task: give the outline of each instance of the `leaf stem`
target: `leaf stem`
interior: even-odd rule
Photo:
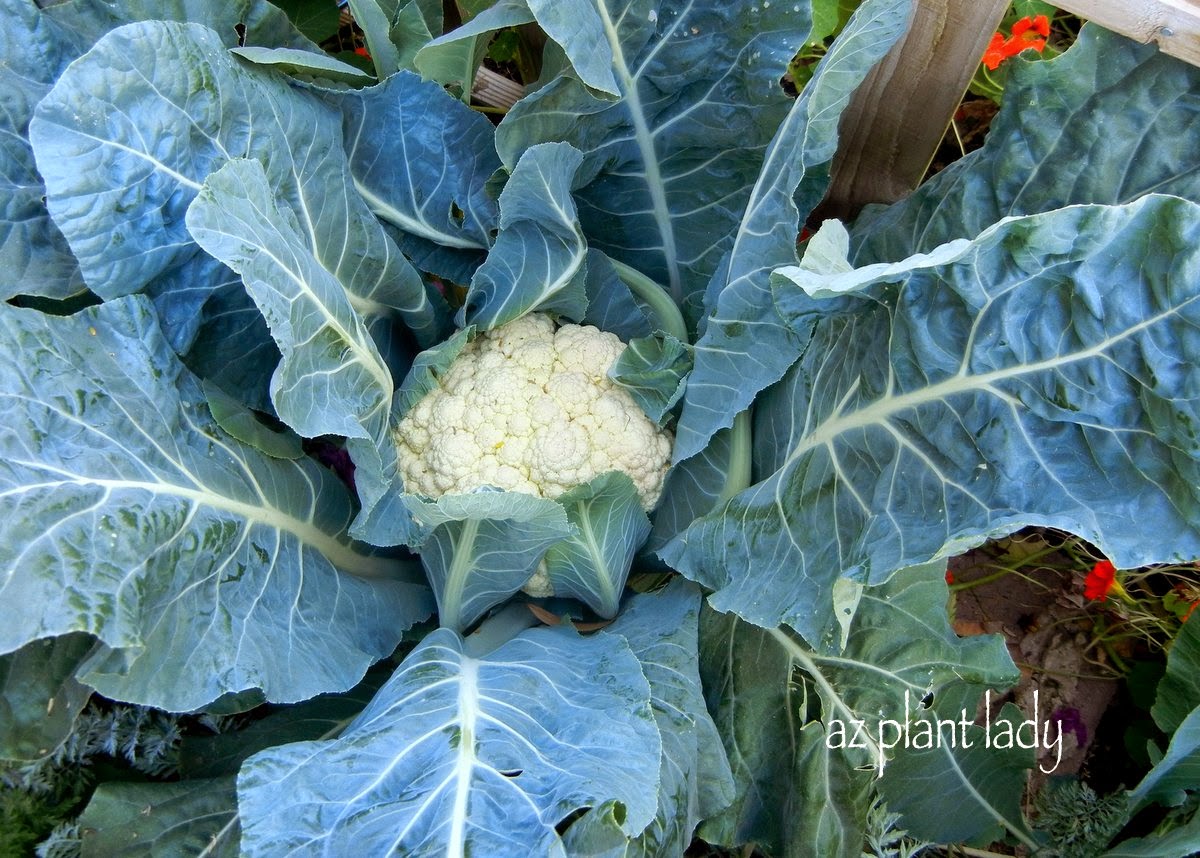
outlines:
[[[750,417],[750,409],[746,409],[737,415],[731,428],[729,458],[724,485],[715,506],[720,506],[750,486],[752,482],[752,437]]]
[[[660,330],[686,344],[690,344],[687,327],[679,308],[664,287],[632,267],[610,257],[609,259],[619,277],[632,292],[649,306],[654,316],[654,321]]]

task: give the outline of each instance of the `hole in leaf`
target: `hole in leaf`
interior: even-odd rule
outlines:
[[[934,696],[932,692],[928,692],[921,700],[920,704],[921,708],[927,710],[931,708],[934,700]]]
[[[240,22],[234,25],[234,28],[237,35],[237,47],[244,47],[245,45],[246,27],[244,23]]]
[[[456,226],[461,227],[465,217],[465,212],[452,200],[449,211],[449,216]]]
[[[511,770],[509,771],[502,771],[498,772],[504,777],[509,778],[515,778],[520,776],[523,772],[523,770]]]

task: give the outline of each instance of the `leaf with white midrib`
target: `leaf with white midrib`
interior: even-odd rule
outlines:
[[[905,694],[909,695],[911,715],[918,714],[927,696],[941,718],[972,712],[986,688],[1007,688],[1020,677],[999,635],[959,638],[949,626],[944,563],[903,570],[883,586],[866,588],[843,647],[837,634],[817,646],[808,645],[786,628],[763,630],[730,615],[707,612],[703,618],[702,675],[739,789],[731,808],[704,823],[699,835],[723,845],[755,840],[775,854],[858,856],[869,795],[881,752],[875,733],[880,718],[904,721]],[[995,821],[987,801],[963,805],[959,825],[985,828]],[[837,720],[845,730],[844,744],[853,740],[856,721],[870,727],[854,748],[828,739]],[[909,752],[900,746],[885,754],[885,772]]]
[[[456,633],[442,628],[425,637],[363,712],[336,740],[300,743],[269,749],[249,758],[239,777],[239,803],[243,825],[243,847],[249,854],[346,853],[425,855],[564,854],[555,826],[577,809],[616,799],[626,805],[625,835],[642,831],[655,814],[661,744],[650,702],[650,688],[628,643],[617,633],[581,637],[570,628],[542,628],[527,630],[485,656],[472,655]]]
[[[777,381],[805,348],[806,330],[783,323],[773,305],[768,277],[772,269],[796,263],[796,235],[828,186],[829,168],[838,142],[838,119],[850,103],[851,93],[906,28],[912,0],[870,0],[862,3],[818,65],[812,80],[806,85],[772,139],[739,221],[730,237],[728,253],[707,287],[706,302],[710,311],[695,347],[695,363],[676,434],[675,461],[680,462],[701,453],[718,430],[731,426],[736,415],[747,408],[761,391]]]
[[[1196,450],[1200,440],[1200,405],[1186,393],[1194,382],[1176,355],[1191,353],[1200,324],[1200,206],[1174,197],[1149,197],[1124,207],[1080,206],[998,223],[947,262],[913,256],[908,272],[891,271],[852,296],[831,300],[818,318],[813,299],[798,287],[777,283],[776,308],[791,325],[812,329],[808,350],[781,382],[757,400],[755,410],[755,471],[765,479],[694,525],[663,551],[664,559],[714,589],[713,605],[768,627],[787,621],[813,642],[828,632],[826,624],[833,580],[842,575],[884,581],[896,568],[944,557],[1028,523],[1056,527],[1087,537],[1124,568],[1188,558],[1200,553]],[[1148,542],[1139,521],[1156,520],[1160,537]]]
[[[677,302],[696,297],[716,266],[760,167],[763,150],[789,102],[777,83],[810,28],[809,4],[779,3],[750,7],[707,0],[597,0],[575,4],[580,53],[602,36],[602,50],[587,55],[587,61],[608,60],[619,98],[591,91],[577,76],[562,74],[515,105],[498,127],[497,147],[510,170],[521,154],[537,143],[565,140],[585,154],[581,176],[592,177],[575,193],[588,243],[664,284]],[[685,76],[689,84],[665,94],[662,81]],[[592,77],[602,88],[612,85]]]
[[[392,651],[405,627],[431,610],[431,597],[409,568],[347,538],[351,498],[332,475],[308,459],[279,460],[226,436],[211,418],[202,388],[173,355],[146,300],[128,297],[62,319],[8,307],[0,317],[6,354],[0,387],[10,415],[0,434],[0,568],[4,568],[0,651],[10,651],[35,638],[84,630],[110,648],[87,664],[81,679],[108,696],[181,712],[195,709],[227,693],[261,687],[269,699],[289,701],[352,686],[372,662]]]
[[[393,380],[343,285],[317,259],[291,211],[277,206],[263,167],[255,160],[234,159],[209,176],[187,213],[188,228],[195,240],[211,254],[241,274],[247,290],[263,314],[284,357],[270,386],[273,401],[280,417],[301,435],[312,437],[328,434],[375,439],[383,433],[391,406]]]
[[[294,214],[313,257],[371,314],[396,310],[423,344],[439,339],[439,306],[359,196],[345,191],[352,181],[341,142],[340,115],[311,91],[291,86],[285,77],[231,56],[218,34],[202,25],[147,19],[109,31],[82,57],[68,67],[38,107],[30,126],[30,139],[47,187],[47,205],[78,258],[89,287],[105,300],[134,292],[188,265],[196,276],[171,299],[185,306],[176,312],[196,311],[229,274],[223,267],[194,265],[203,254],[187,230],[186,212],[208,174],[235,157],[261,161],[278,206]]]
[[[459,320],[461,325],[473,325],[482,330],[498,327],[534,309],[581,320],[586,313],[587,302],[585,285],[587,250],[570,189],[583,156],[566,143],[546,143],[532,147],[522,155],[500,197],[500,230],[488,257],[473,276]]]

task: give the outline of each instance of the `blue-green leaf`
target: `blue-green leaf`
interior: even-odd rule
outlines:
[[[390,9],[385,9],[385,2],[388,8],[396,5],[393,0],[386,0],[382,3],[378,0],[349,0],[350,8],[356,22],[362,30],[367,43],[367,47],[379,78],[383,79],[395,74],[402,68],[402,61],[399,48],[391,40],[391,22],[389,13]]]
[[[1152,714],[1158,727],[1168,734],[1173,733],[1190,713],[1200,706],[1200,619],[1189,619],[1177,634],[1168,653],[1166,671],[1157,688]]]
[[[1187,794],[1200,790],[1200,707],[1196,707],[1181,723],[1173,734],[1165,754],[1136,787],[1128,793],[1131,807],[1136,811],[1150,802],[1156,802],[1169,808],[1182,804]]]
[[[483,657],[471,656],[457,633],[443,628],[426,637],[362,714],[335,741],[300,743],[267,750],[249,759],[238,778],[244,849],[249,853],[318,850],[332,854],[479,855],[563,855],[563,847],[554,827],[574,810],[616,800],[626,808],[624,831],[631,835],[642,831],[655,815],[661,742],[650,704],[650,688],[628,643],[618,634],[583,636],[562,627],[530,629]]]
[[[213,858],[236,858],[239,854],[239,832],[235,783],[232,777],[190,780],[175,783],[104,783],[97,788],[79,820],[83,854],[135,858],[152,858],[163,855],[201,855]]]
[[[586,283],[587,311],[583,319],[584,323],[615,334],[625,343],[639,337],[651,336],[653,327],[646,314],[629,289],[618,276],[610,260],[600,251],[589,249],[586,263],[587,273]]]
[[[336,113],[310,93],[291,87],[284,78],[234,59],[214,32],[199,25],[152,21],[124,26],[104,36],[87,54],[69,68],[39,105],[29,130],[40,172],[45,176],[50,211],[72,246],[90,288],[106,299],[136,291],[202,253],[186,229],[185,214],[207,176],[231,158],[249,157],[261,161],[280,208],[293,211],[315,256],[355,297],[378,313],[397,309],[422,342],[435,343],[442,333],[436,309],[414,269],[401,256],[361,200],[344,192],[349,180]],[[187,295],[198,308],[223,278],[219,267],[187,285]]]
[[[556,500],[564,509],[573,531],[567,538],[551,546],[545,555],[546,570],[556,596],[570,596],[584,602],[602,617],[611,618],[616,614],[634,556],[650,531],[650,522],[642,506],[638,490],[627,474],[610,471],[565,493]]]
[[[311,234],[306,235],[292,210],[278,208],[264,168],[255,160],[231,160],[209,176],[189,209],[186,222],[193,237],[204,249],[242,275],[247,290],[263,314],[284,357],[270,384],[272,401],[280,417],[302,436],[315,437],[326,434],[375,439],[384,433],[391,408],[393,379],[345,288],[315,255]]]
[[[871,784],[880,765],[889,773],[906,750],[882,751],[877,740],[881,718],[902,723],[929,697],[940,716],[958,718],[968,711],[972,720],[984,688],[1012,685],[1020,676],[999,637],[958,638],[948,624],[943,564],[906,569],[885,585],[865,589],[844,647],[836,634],[816,647],[807,645],[785,629],[762,630],[730,614],[704,613],[701,620],[702,670],[705,691],[734,771],[738,794],[728,811],[705,822],[699,833],[710,842],[731,845],[754,841],[773,854],[859,856]],[[816,714],[819,699],[820,719],[804,723]]]
[[[772,268],[797,264],[795,244],[800,225],[823,196],[837,142],[838,121],[853,91],[906,28],[911,0],[868,0],[862,4],[824,58],[772,140],[756,183],[728,246],[728,254],[707,289],[716,301],[695,348],[695,365],[677,431],[674,461],[682,461],[701,452],[718,429],[731,426],[736,415],[747,408],[760,391],[779,379],[805,348],[807,331],[783,324],[774,308],[768,281]]]
[[[200,385],[176,360],[144,299],[129,298],[61,318],[0,306],[0,390],[8,417],[0,429],[0,652],[9,652],[33,640],[76,631],[89,632],[110,648],[93,659],[79,678],[107,696],[182,711],[194,710],[227,693],[259,687],[271,701],[292,701],[354,685],[372,662],[391,653],[406,627],[432,610],[432,598],[406,564],[375,555],[344,535],[352,515],[351,498],[332,475],[309,460],[271,459],[225,435],[210,417]]]
[[[730,464],[735,454],[735,438],[733,429],[726,429],[718,432],[702,453],[672,467],[665,480],[662,494],[654,516],[652,530],[646,545],[646,551],[657,553],[695,520],[711,512],[719,504],[736,494],[745,484],[730,492]],[[749,437],[744,444],[745,459],[749,460]],[[749,424],[745,432],[749,436]]]
[[[1123,841],[1112,849],[1102,854],[1101,858],[1193,858],[1200,849],[1200,814],[1194,814],[1189,822],[1164,834],[1153,834]]]
[[[1200,555],[1196,494],[1200,421],[1193,368],[1178,357],[1196,350],[1200,312],[1200,206],[1172,197],[1150,197],[1124,207],[1083,206],[1002,222],[976,239],[955,261],[928,268],[920,257],[906,274],[893,273],[863,291],[820,304],[796,287],[780,285],[777,310],[794,326],[810,329],[810,346],[785,379],[755,405],[755,472],[763,480],[693,526],[662,552],[665,560],[716,591],[712,604],[769,627],[787,621],[813,642],[827,632],[832,583],[840,574],[872,582],[886,580],[897,568],[943,557],[1028,524],[1058,527],[1086,537],[1124,568]],[[1143,520],[1156,521],[1156,539],[1145,540]]]
[[[916,723],[927,721],[935,746],[925,750],[907,750],[890,763],[878,785],[890,811],[901,814],[901,826],[917,838],[938,842],[972,842],[986,845],[1013,833],[1027,846],[1036,850],[1037,843],[1028,832],[1021,810],[1021,795],[1034,761],[1034,749],[1002,741],[1003,735],[1017,736],[1024,715],[1014,704],[1006,704],[996,718],[990,718],[985,726],[954,724],[954,718],[938,721],[929,712],[921,712]],[[946,794],[955,795],[954,813],[946,813]],[[952,722],[948,731],[943,726],[946,720]]]
[[[188,298],[174,300],[175,293],[170,291],[155,297],[155,307],[165,334],[177,351],[185,349],[181,358],[190,370],[239,399],[245,405],[261,412],[270,412],[270,380],[280,360],[280,354],[261,313],[246,291],[240,277],[215,260],[209,259],[212,264],[219,265],[229,278],[212,292],[197,317]],[[187,318],[181,311],[192,310],[194,322],[183,322]],[[172,333],[186,336],[181,343]],[[186,332],[193,323],[196,330]]]
[[[446,495],[432,503],[411,496],[406,500],[418,524],[433,530],[419,547],[421,559],[437,599],[439,622],[445,627],[462,631],[479,619],[488,609],[504,601],[528,582],[546,548],[573,533],[563,507],[553,501],[513,492],[483,491],[465,495]]]
[[[327,54],[313,52],[295,48],[246,46],[231,49],[231,53],[249,62],[276,69],[289,75],[360,86],[374,82],[372,76]]]
[[[50,218],[43,200],[45,191],[26,137],[34,107],[47,92],[60,71],[76,54],[69,38],[29,0],[1,0],[0,15],[5,23],[0,33],[0,90],[4,94],[0,120],[0,271],[5,279],[0,284],[0,298],[6,300],[21,293],[63,298],[82,290],[85,284],[64,237]]]
[[[689,347],[672,336],[661,335],[634,339],[628,342],[627,347],[611,368],[609,376],[613,381],[628,392],[647,415],[661,427],[665,424],[671,410],[683,395],[688,376],[692,367],[692,354]]]
[[[587,301],[585,287],[587,250],[570,190],[583,156],[566,142],[534,146],[522,155],[500,196],[500,231],[488,256],[473,277],[458,321],[485,330],[502,325],[536,309],[562,315],[579,322],[585,314]]]
[[[208,407],[213,418],[223,431],[245,444],[252,446],[273,458],[294,460],[304,455],[301,438],[293,433],[276,431],[268,427],[237,399],[206,379],[201,383]]]
[[[45,757],[55,750],[71,732],[77,715],[82,711],[91,695],[91,690],[74,679],[76,671],[94,647],[95,642],[89,635],[77,633],[34,641],[0,658],[0,756],[0,760],[34,761]]]
[[[699,822],[724,808],[733,798],[733,779],[716,728],[706,708],[700,681],[697,645],[701,595],[697,588],[677,577],[662,592],[637,595],[627,601],[619,618],[602,633],[622,635],[633,650],[650,685],[651,702],[662,738],[657,815],[646,830],[632,840],[622,831],[620,816],[612,805],[592,810],[569,829],[564,837],[569,855],[660,858],[683,855]]]
[[[338,103],[344,114],[343,133],[354,184],[373,212],[398,230],[397,241],[406,254],[423,269],[465,284],[483,259],[498,219],[497,204],[487,193],[486,182],[501,166],[494,144],[494,129],[484,116],[450,97],[439,85],[403,71],[378,86],[339,97]]]
[[[221,32],[231,47],[239,37],[234,26],[240,23],[245,44],[265,44],[317,49],[291,26],[283,13],[263,0],[234,4],[199,2],[192,0],[76,0],[39,10],[31,0],[3,0],[0,4],[0,18],[6,23],[0,36],[0,55],[6,59],[0,67],[0,90],[6,94],[0,120],[0,269],[8,279],[0,285],[0,294],[6,299],[18,293],[62,298],[84,289],[83,277],[62,233],[50,218],[43,199],[46,192],[26,135],[34,108],[65,68],[105,33],[121,24],[147,18],[201,22]]]
[[[427,79],[431,79],[442,85],[459,87],[464,101],[469,99],[476,72],[487,51],[491,36],[495,31],[532,22],[535,18],[524,0],[498,0],[477,13],[455,30],[431,41],[418,50],[413,60],[414,67]]]
[[[582,185],[575,194],[588,243],[666,285],[677,303],[700,293],[726,249],[763,162],[763,150],[789,105],[779,81],[810,28],[809,3],[730,4],[716,0],[595,0],[567,6],[579,10],[578,30],[604,33],[587,62],[609,61],[619,98],[592,90],[574,74],[562,74],[516,104],[499,126],[497,142],[502,158],[511,168],[525,150],[538,143],[564,140],[583,152]],[[597,68],[589,78],[599,81]]]
[[[1200,69],[1093,25],[1085,25],[1069,51],[1049,62],[1014,59],[1006,82],[1004,105],[990,126],[984,147],[955,162],[894,207],[873,207],[855,222],[852,258],[857,266],[898,260],[957,238],[972,238],[1005,216],[1034,214],[1073,204],[1124,204],[1148,193],[1165,193],[1200,201],[1200,149],[1190,143],[1200,135]]]
[[[609,39],[615,25],[603,5],[591,0],[526,0],[540,28],[562,48],[579,80],[585,85],[605,95],[619,98],[621,91],[614,70],[617,65]]]

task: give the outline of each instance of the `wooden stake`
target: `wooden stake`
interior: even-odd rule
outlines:
[[[906,35],[884,58],[857,91],[840,123],[841,140],[834,164],[831,188],[816,217],[851,219],[866,202],[896,202],[919,184],[1007,7],[1007,0],[916,0],[913,20]]]
[[[1193,0],[1061,0],[1055,0],[1055,6],[1142,43],[1155,42],[1163,52],[1200,67],[1200,3]]]

